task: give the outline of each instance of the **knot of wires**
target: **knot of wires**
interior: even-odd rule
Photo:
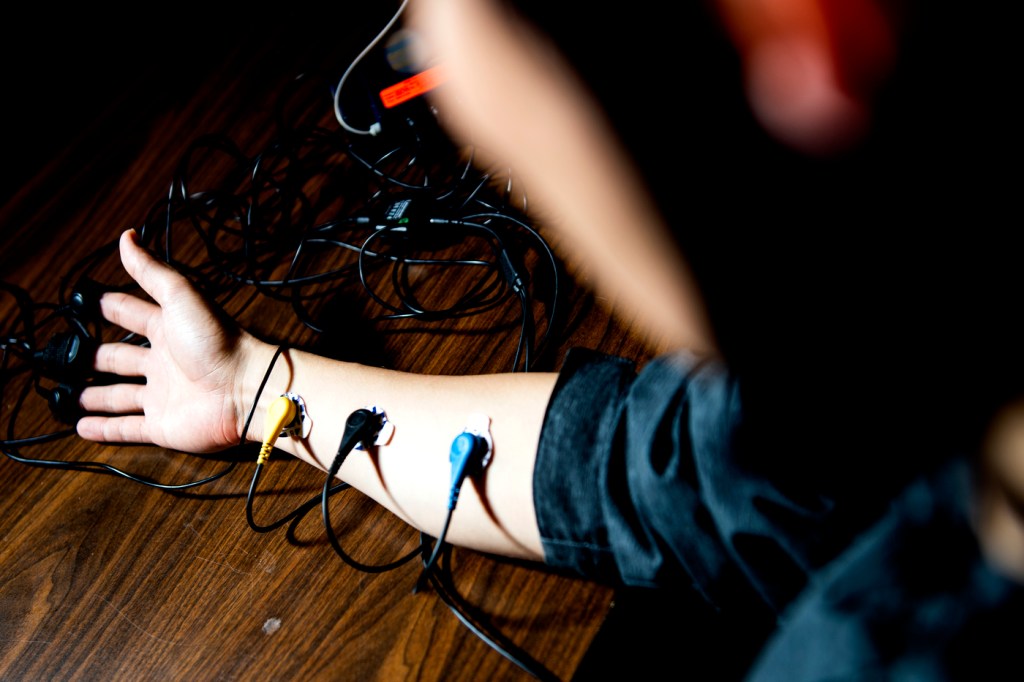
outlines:
[[[514,369],[530,367],[538,328],[546,339],[557,310],[559,267],[546,242],[528,221],[526,196],[507,171],[500,173],[479,169],[472,149],[453,145],[432,121],[412,121],[385,136],[353,139],[329,126],[326,91],[322,102],[325,115],[316,125],[278,115],[276,132],[256,154],[247,154],[223,134],[200,137],[187,148],[176,168],[166,197],[155,203],[140,228],[141,240],[189,277],[219,305],[238,311],[262,296],[291,307],[298,321],[314,333],[324,333],[332,323],[329,302],[339,296],[359,302],[361,320],[372,323],[406,320],[431,323],[492,312],[488,324],[510,324],[506,306],[520,330]]]

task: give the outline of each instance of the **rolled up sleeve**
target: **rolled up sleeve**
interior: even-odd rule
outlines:
[[[643,587],[691,585],[719,608],[753,598],[779,609],[803,587],[824,513],[817,500],[810,509],[783,493],[751,461],[765,458],[761,451],[748,451],[739,383],[722,363],[681,352],[656,358],[638,372],[631,362],[578,348],[567,355],[544,419],[534,476],[534,496],[547,564],[606,583]]]

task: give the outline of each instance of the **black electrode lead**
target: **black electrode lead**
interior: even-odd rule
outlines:
[[[366,447],[372,445],[383,427],[386,418],[384,414],[362,408],[351,413],[346,420],[345,430],[341,439],[338,450],[327,472],[322,492],[321,503],[323,523],[330,542],[336,553],[350,566],[364,572],[377,573],[388,571],[403,565],[420,553],[418,547],[395,561],[381,565],[368,565],[357,561],[347,554],[339,543],[330,521],[329,502],[331,483],[339,473],[341,466],[355,447],[361,443]]]

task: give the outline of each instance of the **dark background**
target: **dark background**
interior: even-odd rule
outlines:
[[[306,3],[291,4],[288,10],[234,12],[224,9],[212,12],[176,3],[157,16],[127,18],[121,15],[61,11],[59,16],[50,16],[46,10],[28,9],[20,21],[5,21],[0,32],[0,84],[3,94],[0,116],[5,140],[0,168],[0,201],[5,201],[45,165],[60,157],[71,141],[82,137],[128,145],[161,113],[183,105],[198,83],[233,51],[272,48],[282,54],[281,68],[298,68],[290,57],[300,52],[310,67],[336,71],[341,77],[337,46],[351,45],[353,57],[384,26],[397,3],[359,3],[327,15]],[[317,56],[333,51],[333,61],[316,62]]]

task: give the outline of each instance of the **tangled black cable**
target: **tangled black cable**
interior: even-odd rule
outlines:
[[[0,287],[13,296],[18,312],[11,316],[12,326],[4,330],[2,345],[3,355],[0,364],[0,395],[7,395],[9,386],[17,377],[24,377],[10,408],[5,437],[0,443],[5,457],[18,463],[43,468],[113,474],[146,486],[171,491],[183,490],[204,485],[223,477],[232,471],[236,463],[231,461],[217,473],[197,480],[176,484],[160,482],[99,461],[56,459],[23,456],[21,448],[52,443],[77,435],[73,427],[25,437],[18,434],[17,422],[26,400],[35,392],[50,401],[51,410],[59,417],[76,415],[77,394],[82,388],[68,382],[84,377],[83,363],[90,362],[89,351],[100,339],[99,322],[70,302],[59,305],[35,304],[25,291],[8,283],[0,282]],[[47,345],[40,350],[36,343],[38,328],[59,321],[67,322],[68,330],[54,334]],[[56,376],[57,386],[44,389],[43,376]],[[91,376],[93,383],[103,377]],[[45,314],[37,319],[40,310]]]
[[[471,153],[436,177],[418,170],[433,160],[406,151],[405,156],[417,159],[385,164],[379,156],[371,161],[354,153],[352,143],[315,126],[287,130],[263,152],[251,158],[223,136],[204,136],[191,145],[179,163],[165,202],[154,207],[140,231],[143,243],[151,245],[164,260],[182,271],[222,307],[244,290],[290,305],[301,323],[320,334],[325,328],[316,307],[341,293],[362,292],[386,311],[370,321],[409,319],[438,321],[482,313],[515,298],[522,318],[520,349],[534,342],[522,337],[535,327],[530,304],[529,271],[523,254],[538,251],[557,277],[558,267],[544,241],[511,204],[511,179],[502,191],[494,191],[492,176],[475,170]],[[423,299],[408,273],[425,268],[479,270],[459,299],[438,307]],[[177,230],[186,229],[198,237],[206,256],[198,266],[177,253]],[[197,166],[201,158],[232,166],[215,181],[205,177],[201,188],[194,179],[205,174]],[[405,175],[415,165],[422,178],[417,184],[385,174],[385,169]],[[399,225],[392,215],[398,205],[412,206]],[[400,156],[401,146],[383,151],[383,158]],[[355,191],[360,175],[365,182],[361,195]],[[374,168],[371,175],[360,172],[363,166]],[[510,271],[512,261],[521,265]]]

